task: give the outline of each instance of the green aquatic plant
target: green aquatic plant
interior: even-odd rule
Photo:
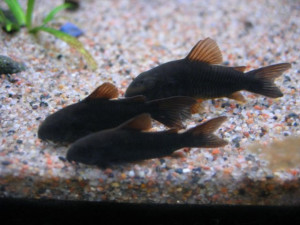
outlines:
[[[80,41],[73,37],[65,33],[55,29],[48,26],[47,25],[50,21],[54,19],[55,15],[60,11],[64,9],[72,7],[72,4],[68,3],[65,3],[56,7],[48,13],[48,15],[43,19],[42,24],[38,26],[32,27],[32,17],[34,9],[35,0],[27,0],[27,9],[25,13],[17,0],[4,0],[8,6],[10,11],[14,18],[8,18],[5,12],[0,9],[0,23],[4,30],[8,33],[18,31],[22,27],[26,26],[28,32],[32,34],[36,34],[40,31],[46,32],[64,41],[79,52],[84,56],[89,66],[93,69],[97,69],[97,63],[88,51],[84,47]]]

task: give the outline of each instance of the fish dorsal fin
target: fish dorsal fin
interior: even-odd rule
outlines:
[[[244,72],[246,68],[246,66],[235,66],[237,67],[232,67],[233,69],[237,71]]]
[[[227,96],[228,98],[236,100],[240,102],[241,102],[245,103],[246,101],[243,95],[239,92],[235,92]]]
[[[197,99],[198,102],[191,106],[191,114],[195,114],[200,112],[205,110],[204,109],[204,108],[202,104],[202,98],[200,103],[199,99]]]
[[[117,98],[118,96],[118,90],[113,84],[106,82],[105,82],[94,90],[87,98],[88,99],[100,99],[98,98],[104,99],[108,99]]]
[[[222,59],[222,55],[220,50],[215,41],[209,38],[205,38],[207,39],[201,40],[193,47],[193,48],[187,56],[186,58],[191,61],[195,61],[204,62],[210,64],[221,64],[223,60]]]
[[[150,114],[144,113],[145,114],[141,114],[125,122],[119,126],[119,129],[129,129],[140,130],[140,131],[144,130],[148,130],[150,129],[152,124],[151,123],[151,118]]]
[[[221,117],[214,118],[207,121],[203,123],[202,124],[190,129],[191,130],[186,131],[186,133],[190,133],[194,135],[205,134],[203,135],[211,134],[228,118],[225,116],[219,116]]]

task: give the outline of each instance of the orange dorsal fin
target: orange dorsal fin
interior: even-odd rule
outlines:
[[[240,102],[241,102],[245,103],[246,101],[243,95],[239,92],[235,92],[227,96],[228,98],[236,100]]]
[[[232,67],[233,69],[237,71],[244,72],[246,68],[246,66],[235,66],[237,67]]]
[[[144,130],[148,130],[150,129],[152,124],[151,123],[151,118],[150,114],[144,113],[145,114],[141,114],[125,122],[118,127],[120,129],[132,129],[141,131]]]
[[[185,132],[188,133],[190,133],[194,135],[205,134],[212,134],[216,129],[220,127],[220,125],[228,118],[225,116],[219,116],[221,117],[214,118],[207,121],[193,128],[192,128]]]
[[[204,111],[204,106],[203,108],[202,102],[199,102],[195,103],[195,104],[191,106],[191,114],[195,114],[200,112],[203,111]]]
[[[222,55],[220,50],[215,41],[209,38],[205,38],[207,39],[201,40],[193,47],[193,48],[187,56],[186,58],[191,61],[195,61],[204,62],[210,64],[221,64],[223,60],[222,59]]]
[[[113,84],[106,82],[105,82],[93,91],[87,98],[88,99],[97,99],[99,98],[104,99],[108,99],[117,98],[118,96],[118,90]]]

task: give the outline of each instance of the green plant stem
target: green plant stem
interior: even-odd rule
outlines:
[[[36,0],[28,0],[27,4],[26,19],[26,27],[29,29],[31,29],[32,21],[32,17],[35,1]]]
[[[35,33],[41,30],[42,31],[49,33],[60,39],[64,41],[72,47],[74,48],[82,54],[86,60],[88,64],[91,68],[93,70],[97,69],[97,63],[87,50],[84,47],[80,41],[79,41],[75,38],[67,34],[52,28],[43,26],[39,26],[41,27],[37,27],[29,31],[31,33]]]
[[[54,16],[60,11],[64,9],[72,7],[73,6],[69,3],[65,3],[56,7],[52,10],[50,12],[43,20],[43,25],[45,25],[52,20],[53,20]]]
[[[5,0],[5,1],[8,6],[10,10],[13,14],[15,17],[17,21],[19,26],[20,26],[24,25],[26,20],[24,12],[19,3],[17,0]]]

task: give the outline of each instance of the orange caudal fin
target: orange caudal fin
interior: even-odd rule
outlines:
[[[255,93],[263,95],[268,97],[275,98],[281,97],[284,95],[276,85],[275,86],[274,79],[282,75],[284,71],[285,71],[291,68],[291,64],[289,63],[280,63],[282,64],[277,64],[264,67],[254,70],[247,72],[246,75],[254,78],[254,82],[251,84],[247,90]]]

